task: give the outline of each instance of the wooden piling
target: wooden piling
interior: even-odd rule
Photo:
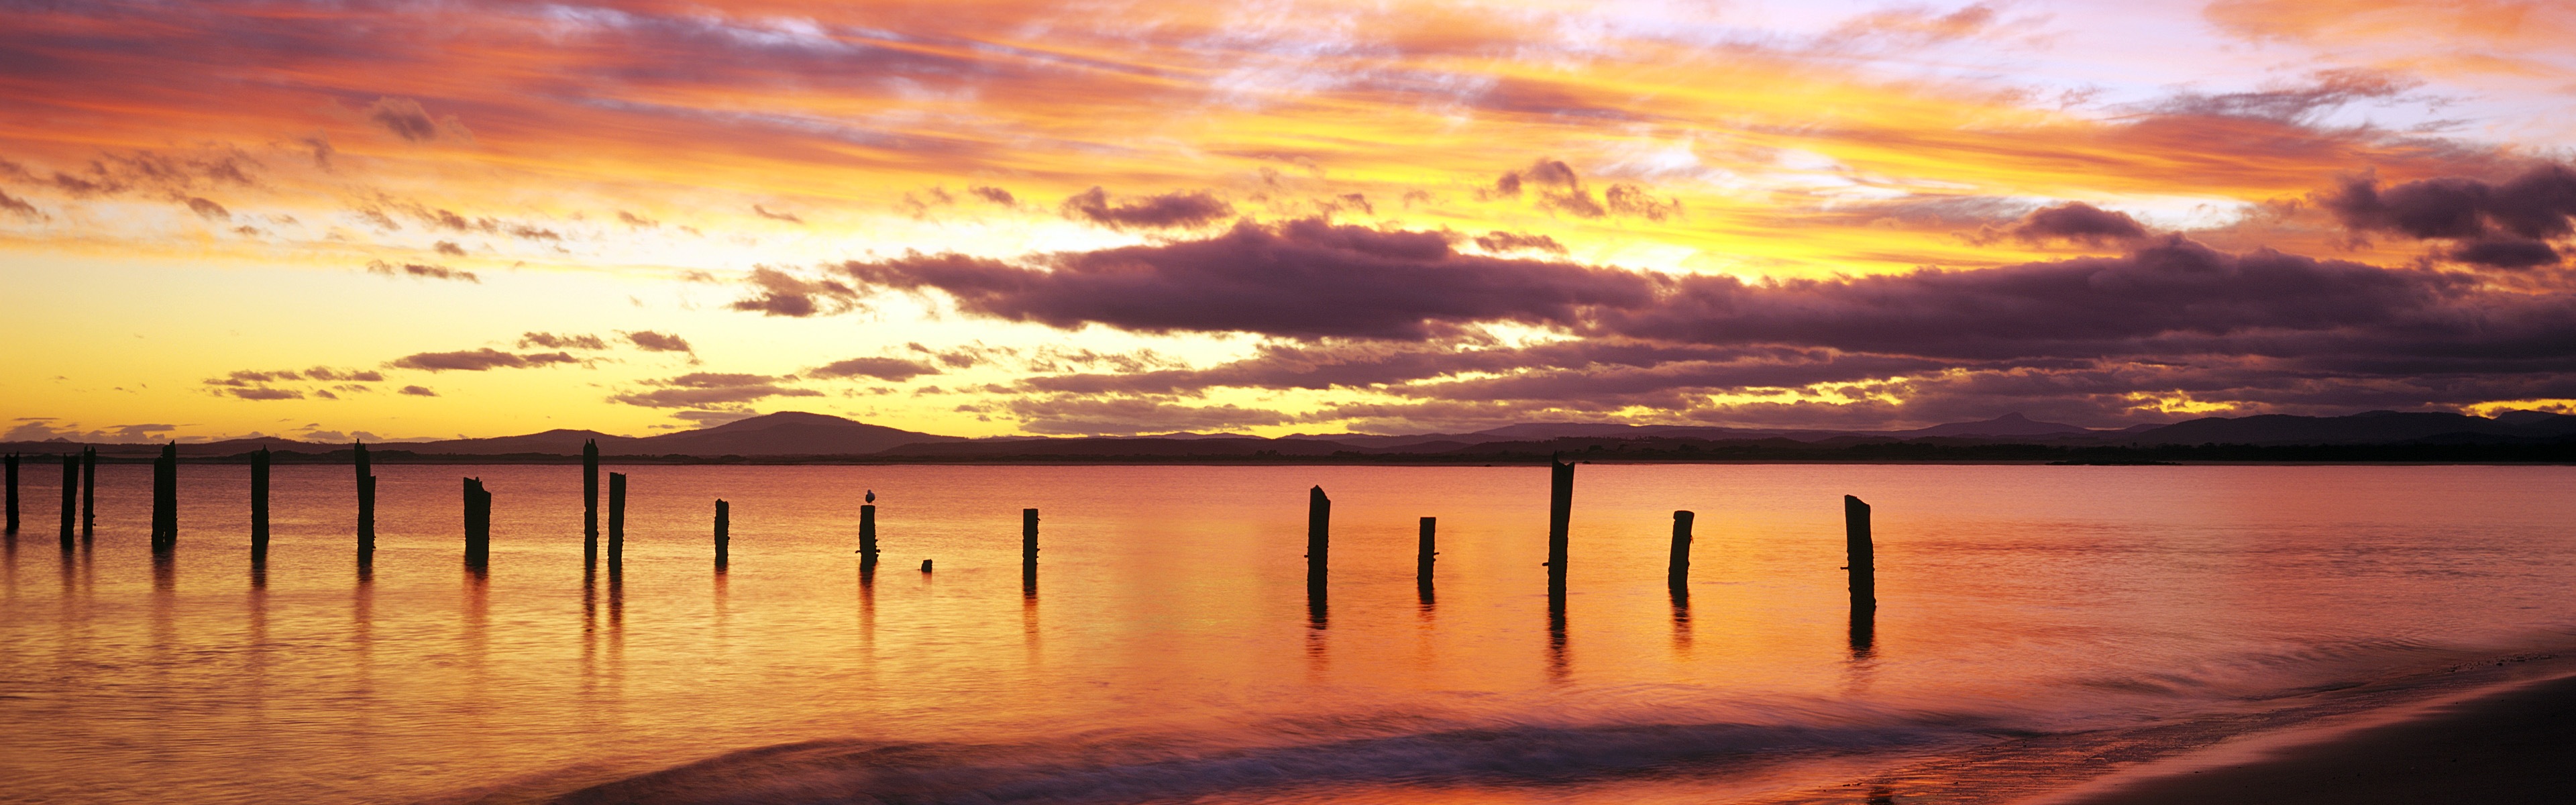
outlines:
[[[1034,568],[1039,554],[1039,509],[1026,507],[1023,511],[1022,524],[1022,555],[1024,567]]]
[[[1310,489],[1308,524],[1307,575],[1309,588],[1318,591],[1325,585],[1328,569],[1331,501],[1319,485]]]
[[[375,549],[375,521],[376,479],[371,470],[371,460],[365,445],[360,441],[353,444],[353,455],[357,500],[356,544],[360,563],[370,563]]]
[[[13,535],[20,529],[21,521],[19,499],[19,454],[12,453],[5,456],[6,493],[5,498],[5,521],[6,533]]]
[[[467,477],[462,480],[463,512],[465,539],[465,563],[470,567],[479,569],[488,566],[491,496],[478,478]]]
[[[1693,539],[1692,530],[1695,513],[1687,510],[1678,510],[1673,513],[1673,526],[1668,564],[1668,587],[1677,592],[1686,589],[1690,563],[1690,550]]]
[[[599,453],[594,439],[585,441],[583,449],[583,490],[585,551],[585,565],[596,565],[599,552]]]
[[[153,516],[151,536],[152,549],[157,552],[165,552],[175,549],[178,533],[177,452],[173,443],[164,446],[161,456],[154,461]]]
[[[722,499],[716,499],[714,506],[713,538],[716,568],[721,571],[726,568],[729,560],[729,503]]]
[[[1420,517],[1419,522],[1419,530],[1417,552],[1417,587],[1428,590],[1433,584],[1433,573],[1436,553],[1436,517]]]
[[[97,461],[96,448],[84,448],[82,452],[81,484],[82,488],[81,515],[81,535],[85,541],[94,534],[95,526],[96,471]]]
[[[270,537],[269,509],[270,469],[271,456],[269,450],[263,448],[252,453],[250,469],[250,503],[251,557],[254,563],[264,562],[268,553]]]
[[[872,570],[879,558],[875,513],[876,507],[873,503],[861,506],[860,538],[861,546],[858,550],[861,556],[863,570]]]
[[[609,515],[608,562],[613,567],[621,565],[622,561],[624,515],[627,490],[627,476],[622,473],[609,473]]]
[[[1871,507],[1855,496],[1846,495],[1844,499],[1846,517],[1848,574],[1851,606],[1856,611],[1874,610],[1874,548],[1871,530]]]
[[[925,574],[933,572],[933,560],[929,559],[923,559],[919,570]]]
[[[68,552],[75,548],[79,460],[77,455],[65,454],[62,458],[62,485],[60,516],[60,543],[63,550]]]
[[[1549,573],[1551,590],[1561,590],[1565,585],[1568,559],[1568,540],[1575,465],[1552,455],[1549,527]]]

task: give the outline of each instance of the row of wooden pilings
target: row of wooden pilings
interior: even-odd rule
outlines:
[[[85,449],[79,454],[62,456],[61,541],[65,551],[74,548],[76,530],[84,539],[95,530],[95,449]],[[1848,587],[1854,610],[1874,609],[1874,554],[1869,505],[1857,497],[1844,496]],[[1565,588],[1575,464],[1552,458],[1547,563],[1551,596],[1562,596]],[[175,549],[178,540],[176,444],[166,446],[154,462],[151,547],[157,554]],[[479,569],[489,562],[492,495],[477,477],[461,479],[466,564]],[[1329,573],[1331,500],[1320,486],[1310,488],[1306,555],[1309,594],[1321,598]],[[376,482],[366,448],[361,442],[353,450],[357,497],[357,550],[360,563],[370,563],[375,549],[374,517]],[[250,454],[251,555],[254,561],[265,561],[269,540],[269,452],[265,448]],[[595,442],[586,442],[583,452],[585,565],[598,565],[601,545],[599,455]],[[608,474],[607,564],[614,571],[622,566],[628,476],[614,472]],[[1688,583],[1694,512],[1674,511],[1667,576],[1677,595]],[[1437,553],[1435,517],[1419,518],[1416,583],[1427,591],[1431,586]],[[863,569],[873,570],[880,557],[872,491],[861,509],[859,553]],[[6,455],[6,527],[13,536],[20,528],[19,455]],[[719,498],[714,503],[713,545],[715,565],[722,570],[729,562],[729,503]],[[1023,509],[1022,552],[1024,573],[1033,577],[1038,555],[1039,511]]]

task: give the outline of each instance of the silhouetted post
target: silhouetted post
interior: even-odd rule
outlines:
[[[875,517],[876,507],[873,503],[861,506],[860,538],[862,543],[858,551],[861,555],[863,570],[872,570],[878,560],[878,547]]]
[[[1668,586],[1677,592],[1686,588],[1690,564],[1690,550],[1693,538],[1692,529],[1695,513],[1687,510],[1678,510],[1673,513],[1673,527],[1668,565]]]
[[[1308,525],[1307,572],[1308,584],[1311,591],[1319,591],[1324,587],[1328,572],[1331,502],[1319,485],[1310,489]]]
[[[1855,496],[1846,495],[1844,499],[1846,516],[1848,573],[1851,605],[1855,612],[1874,610],[1874,549],[1871,531],[1871,507]]]
[[[5,455],[6,497],[6,533],[14,534],[19,530],[21,523],[19,499],[19,455],[14,453]]]
[[[1033,568],[1037,561],[1039,550],[1039,510],[1035,508],[1023,509],[1022,530],[1023,543],[1022,548],[1024,566]]]
[[[625,505],[627,489],[627,476],[622,473],[609,473],[609,535],[608,562],[613,568],[622,564],[623,532]]]
[[[97,454],[94,448],[84,448],[82,452],[82,470],[81,535],[86,540],[94,533],[95,517],[95,498]]]
[[[722,570],[727,566],[729,558],[729,504],[724,499],[716,499],[714,511],[713,538],[715,557],[716,568]]]
[[[482,568],[488,564],[490,506],[491,497],[477,477],[462,479],[463,515],[465,535],[465,562],[469,567]]]
[[[1565,584],[1568,560],[1568,539],[1575,464],[1551,456],[1551,487],[1549,525],[1549,570],[1551,590],[1561,589]]]
[[[253,562],[264,562],[267,556],[270,536],[269,519],[270,453],[265,447],[252,453],[250,471],[251,555]]]
[[[357,547],[361,563],[370,563],[375,549],[375,520],[376,478],[372,475],[370,456],[363,442],[354,442],[353,455],[357,497],[357,518],[356,529]]]
[[[594,439],[585,441],[583,452],[583,476],[585,559],[586,565],[596,564],[599,551],[599,453]]]
[[[1419,521],[1419,532],[1417,552],[1417,586],[1426,590],[1433,585],[1433,572],[1436,554],[1436,517],[1421,517]]]
[[[62,458],[62,485],[60,520],[60,541],[62,549],[68,552],[75,548],[79,460],[76,454],[64,454]]]
[[[933,572],[933,560],[929,559],[924,559],[921,564],[920,571],[925,574]]]

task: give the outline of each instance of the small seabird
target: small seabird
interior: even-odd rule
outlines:
[[[865,493],[864,501],[868,503],[873,503],[876,497],[871,488]]]

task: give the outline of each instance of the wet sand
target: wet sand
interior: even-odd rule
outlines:
[[[2071,805],[2255,805],[2407,803],[2507,803],[2576,801],[2576,677],[2561,677],[2430,709],[2413,718],[2361,728],[2322,740],[2262,751],[2162,775],[2113,782],[2090,793],[2062,801]]]

